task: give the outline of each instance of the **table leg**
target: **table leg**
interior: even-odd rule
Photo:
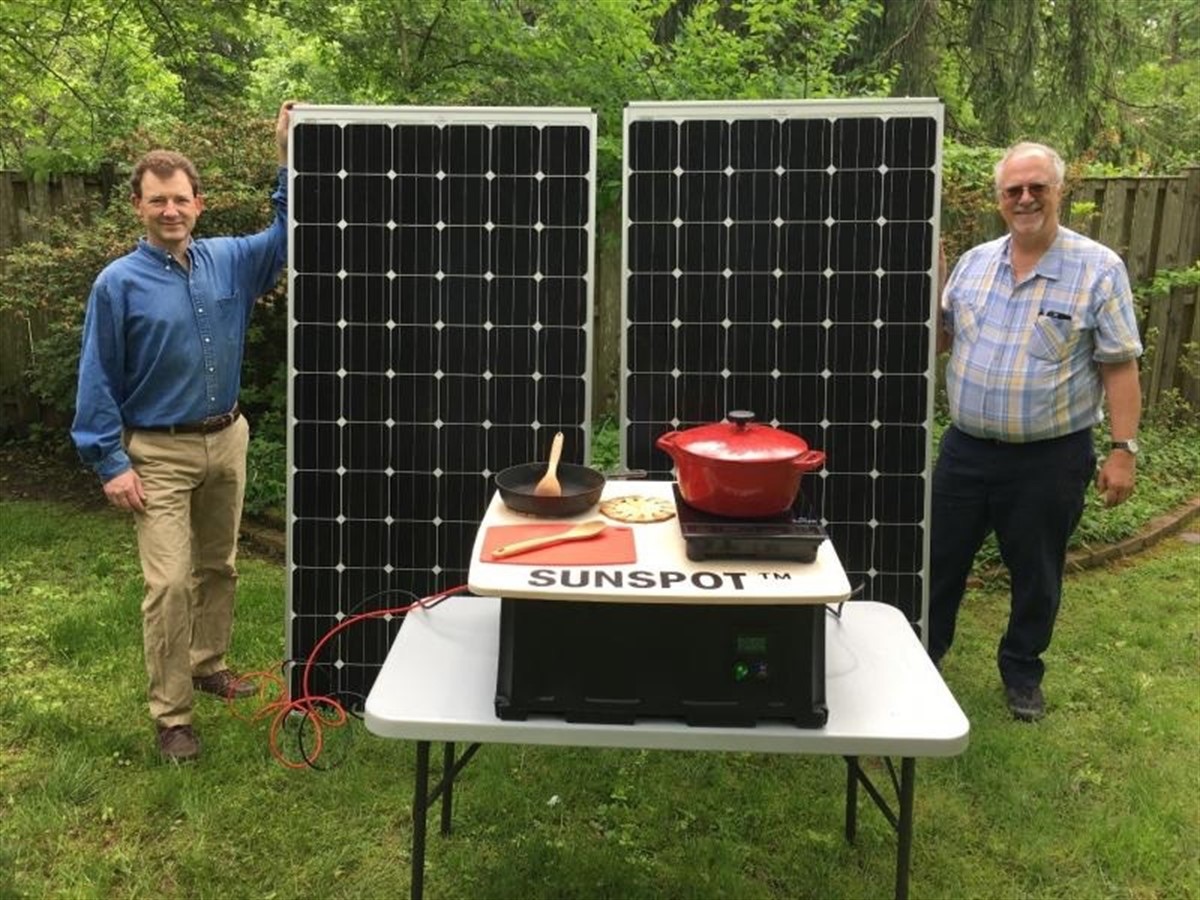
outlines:
[[[451,828],[452,800],[454,776],[455,746],[454,742],[447,742],[444,746],[442,785],[441,834],[445,836],[449,835]]]
[[[845,836],[848,843],[853,843],[856,838],[857,814],[857,790],[859,778],[858,763],[858,757],[847,756],[845,759],[847,768],[845,827]]]
[[[899,900],[907,900],[912,838],[915,771],[915,758],[902,758],[899,799],[898,843],[895,897]]]
[[[414,900],[420,900],[423,896],[423,884],[426,831],[426,817],[428,801],[428,778],[430,741],[417,741],[416,768],[413,804],[413,824],[410,897]]]

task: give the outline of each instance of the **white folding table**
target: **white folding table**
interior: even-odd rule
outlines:
[[[449,834],[454,777],[485,742],[571,746],[840,755],[847,761],[845,835],[852,842],[856,832],[858,787],[860,783],[897,832],[896,897],[907,897],[911,847],[916,757],[955,756],[967,747],[969,723],[929,659],[906,618],[898,609],[876,602],[843,603],[840,616],[826,615],[826,697],[830,716],[824,728],[810,729],[775,723],[746,727],[704,727],[663,720],[640,720],[631,725],[570,723],[558,718],[532,716],[524,721],[499,720],[494,709],[499,641],[500,598],[461,595],[409,614],[366,700],[365,723],[376,735],[418,742],[413,809],[411,897],[422,897],[427,813],[430,804],[441,798],[441,833]],[[899,804],[895,811],[857,763],[860,756],[884,757]],[[445,741],[442,779],[431,791],[429,785],[430,744]],[[455,759],[455,742],[471,744],[460,758]],[[890,757],[902,758],[898,777]]]

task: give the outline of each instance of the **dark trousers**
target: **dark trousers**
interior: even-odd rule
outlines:
[[[933,477],[930,571],[929,653],[937,663],[952,645],[958,613],[974,558],[988,533],[994,530],[1004,564],[1011,576],[1011,610],[1007,629],[1000,641],[997,660],[1005,685],[1025,688],[1040,685],[1045,669],[1040,656],[1049,646],[1060,602],[1067,543],[1081,516],[1088,485],[1093,478],[1096,462],[1090,429],[1050,440],[1021,444],[976,439],[951,426],[945,433]]]

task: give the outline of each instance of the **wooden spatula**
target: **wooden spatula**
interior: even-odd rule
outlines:
[[[540,497],[562,497],[561,485],[557,477],[556,472],[563,448],[564,436],[561,431],[556,433],[553,439],[546,473],[534,487],[534,495]]]
[[[583,540],[596,537],[609,526],[602,518],[580,523],[562,532],[519,541],[496,548],[491,553],[492,559],[500,559],[565,542]]]

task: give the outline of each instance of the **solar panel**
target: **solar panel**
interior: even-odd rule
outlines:
[[[290,324],[288,419],[288,659],[302,662],[323,634],[354,613],[394,607],[465,582],[473,537],[494,489],[491,476],[509,466],[544,458],[554,431],[566,433],[565,458],[583,462],[589,455],[595,117],[589,109],[309,107],[292,113],[289,306]],[[309,690],[362,702],[402,619],[367,621],[338,635],[323,652]]]
[[[760,420],[794,432],[828,454],[824,471],[806,476],[801,488],[808,507],[826,528],[853,583],[862,585],[864,597],[897,605],[915,622],[924,618],[934,371],[933,324],[942,132],[942,104],[928,99],[733,103],[637,103],[625,108],[622,463],[668,478],[672,461],[653,444],[663,431],[721,420],[730,410],[752,409]]]

